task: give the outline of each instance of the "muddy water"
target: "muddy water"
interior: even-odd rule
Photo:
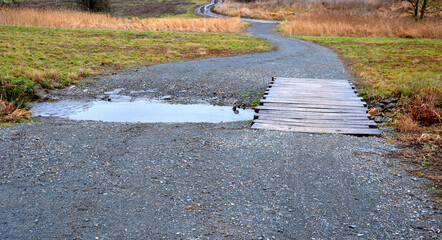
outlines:
[[[147,101],[125,101],[119,102],[97,101],[84,102],[78,101],[68,101],[48,102],[36,104],[32,109],[33,116],[52,117],[58,117],[76,120],[92,120],[110,122],[142,122],[146,123],[151,122],[206,122],[215,123],[235,121],[252,120],[254,112],[248,109],[247,110],[239,109],[235,111],[229,106],[215,106],[202,104],[194,105],[171,104],[157,101]]]

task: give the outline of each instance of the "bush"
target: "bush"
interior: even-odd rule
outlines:
[[[110,12],[111,10],[111,5],[109,0],[77,0],[78,4],[82,6],[89,11],[94,12]]]

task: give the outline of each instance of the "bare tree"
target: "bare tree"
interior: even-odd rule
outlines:
[[[85,8],[90,11],[95,12],[110,12],[111,10],[111,5],[109,0],[76,0],[77,3]]]
[[[0,7],[5,6],[11,6],[9,5],[18,6],[16,7],[20,6],[20,2],[22,1],[19,0],[0,0]]]
[[[428,4],[429,1],[432,1],[430,0],[405,0],[410,3],[413,9],[413,14],[416,19],[419,18],[422,20],[424,18],[425,12],[427,8]],[[420,12],[420,17],[419,15]]]

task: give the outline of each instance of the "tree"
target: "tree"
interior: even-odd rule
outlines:
[[[424,18],[424,15],[428,5],[429,0],[405,0],[410,3],[413,9],[413,14],[416,19],[418,18],[422,19],[421,20]],[[419,16],[419,12],[420,13],[420,17]]]
[[[111,10],[111,5],[109,0],[76,0],[78,4],[82,6],[88,10],[92,12],[110,12]]]
[[[0,0],[0,7],[10,5],[20,6],[20,0]]]

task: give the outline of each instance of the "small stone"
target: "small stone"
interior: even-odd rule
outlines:
[[[352,229],[356,228],[356,225],[350,225],[347,227],[352,228],[354,228]]]
[[[160,100],[170,100],[173,98],[169,95],[161,97],[160,96]]]

